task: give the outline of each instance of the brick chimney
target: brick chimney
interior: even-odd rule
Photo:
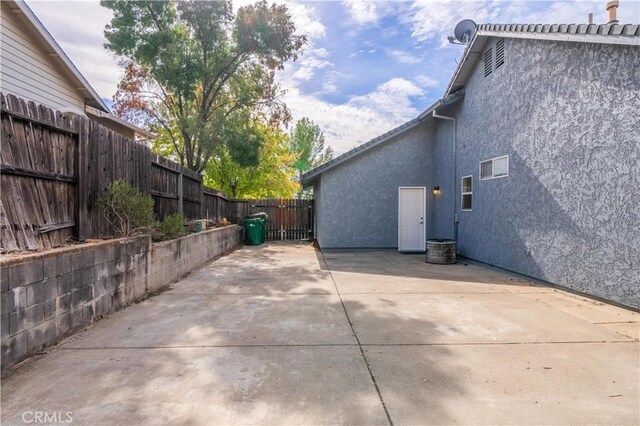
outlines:
[[[608,24],[616,24],[618,23],[617,16],[617,9],[619,5],[619,0],[611,0],[613,1],[609,1],[606,5],[606,9],[608,12],[609,16],[609,20]]]

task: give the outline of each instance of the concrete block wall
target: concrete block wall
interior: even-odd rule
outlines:
[[[13,258],[9,257],[3,258],[0,263],[1,305],[0,309],[2,366],[3,371],[71,332],[105,315],[116,311],[180,278],[195,268],[241,244],[241,227],[234,225],[186,236],[175,240],[152,244],[149,236],[140,236],[67,247]]]
[[[178,279],[196,268],[201,266],[213,258],[219,256],[241,244],[242,240],[242,228],[235,225],[222,228],[214,229],[172,240],[153,244],[151,251],[151,261],[149,271],[148,291],[154,291]]]

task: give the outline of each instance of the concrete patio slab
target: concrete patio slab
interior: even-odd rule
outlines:
[[[116,313],[107,321],[99,322],[91,331],[77,336],[66,343],[64,347],[75,348],[167,347],[249,345],[307,345],[330,344],[355,344],[356,342],[345,316],[338,296],[247,296],[224,295],[211,296],[162,294],[136,306]]]
[[[357,335],[363,344],[418,344],[481,343],[544,342],[592,342],[630,340],[625,337],[541,304],[535,303],[521,295],[497,294],[463,294],[457,295],[435,294],[410,294],[358,295],[346,294],[342,296]]]
[[[253,424],[264,425],[289,424],[352,424],[373,425],[386,424],[387,420],[358,347],[244,347],[240,348],[200,348],[133,350],[59,350],[42,358],[36,365],[3,383],[2,424],[23,424],[22,416],[25,409],[53,412],[69,411],[75,425],[135,425],[180,424],[213,425]]]
[[[611,344],[493,345],[403,346],[366,346],[365,352],[391,417],[396,425],[495,424],[563,425],[568,424],[604,424],[637,425],[640,413],[638,342]]]
[[[2,382],[2,424],[25,424],[24,412],[71,413],[74,425],[191,424],[197,425],[264,424],[565,424],[640,424],[637,313],[551,288],[521,277],[466,262],[448,266],[426,264],[423,256],[386,251],[321,254],[309,244],[277,243],[242,248],[209,264],[175,284],[167,291],[106,318],[18,367]]]

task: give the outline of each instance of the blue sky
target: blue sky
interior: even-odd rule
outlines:
[[[594,13],[595,23],[606,23],[605,1],[576,0],[562,1],[448,1],[417,0],[384,2],[355,0],[333,1],[311,1],[277,0],[287,5],[300,33],[306,34],[309,42],[302,57],[295,63],[288,64],[278,75],[279,82],[287,92],[284,99],[296,120],[306,116],[320,124],[328,142],[339,154],[377,136],[413,118],[441,97],[463,51],[463,47],[447,43],[446,36],[452,34],[456,23],[463,19],[472,19],[479,23],[586,23],[588,13]],[[121,74],[115,59],[103,49],[103,27],[110,19],[110,12],[100,7],[97,1],[27,1],[30,6],[85,76],[103,98],[111,99]],[[622,23],[640,23],[640,0],[621,0],[618,16]],[[252,2],[243,0],[234,2],[236,8]]]

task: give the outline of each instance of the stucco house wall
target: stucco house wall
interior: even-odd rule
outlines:
[[[433,180],[432,176],[434,164],[433,157],[429,155],[429,144],[431,129],[428,124],[421,124],[388,141],[322,174],[320,180],[314,187],[314,194],[316,209],[316,225],[318,242],[322,248],[396,248],[398,244],[398,186],[427,186],[427,207],[432,200],[431,190]]]
[[[563,286],[640,308],[640,151],[640,53],[638,47],[517,39],[505,39],[505,64],[485,78],[480,60],[465,87],[465,98],[458,110],[457,178],[458,248],[462,255]],[[503,155],[509,155],[509,177],[479,181],[479,162]],[[473,175],[473,212],[460,211],[460,177]]]
[[[433,230],[429,233],[429,238],[446,239],[454,239],[454,233],[453,223],[454,200],[460,188],[453,189],[453,124],[450,120],[433,119],[434,130],[433,134],[434,136],[432,145],[431,156],[434,160],[434,186],[439,186],[442,193],[433,199],[433,214],[430,218],[428,227]],[[448,117],[453,116],[451,109],[447,110],[439,110],[437,113]]]
[[[321,176],[314,182],[313,187],[314,209],[314,214],[313,231],[314,237],[320,245],[320,234],[319,230],[318,219],[322,216],[323,212],[322,192],[321,185]]]

